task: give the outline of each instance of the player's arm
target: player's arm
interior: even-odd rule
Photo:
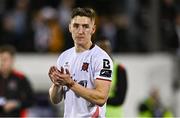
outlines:
[[[103,106],[104,104],[107,100],[110,87],[111,82],[109,81],[111,80],[105,80],[98,78],[94,80],[95,82],[95,88],[92,89],[86,88],[81,85],[77,83],[71,79],[69,71],[66,68],[66,74],[60,74],[58,75],[59,77],[58,81],[61,83],[65,83],[63,84],[65,85],[73,91],[78,95],[84,98],[90,102],[96,104],[100,106]]]
[[[79,84],[75,82],[71,78],[69,70],[65,69],[66,72],[64,73],[60,73],[56,76],[58,76],[58,83],[63,83],[63,85],[65,85],[73,91],[78,95],[82,97],[92,103],[96,104],[100,106],[103,106],[105,102],[106,103],[108,96],[109,91],[111,82],[112,70],[113,67],[112,62],[111,60],[104,59],[100,59],[96,61],[93,61],[98,63],[93,64],[97,67],[94,67],[95,73],[95,78],[97,79],[94,79],[95,85],[95,87],[90,89],[91,88],[86,88]]]
[[[58,79],[57,74],[58,73],[63,73],[64,70],[58,71],[58,69],[54,66],[52,66],[49,70],[49,76],[51,80],[53,83],[49,90],[49,94],[51,102],[54,104],[58,104],[62,99],[64,94],[63,93],[63,88],[61,84],[62,83],[57,83],[56,80]]]
[[[78,95],[84,98],[90,102],[96,104],[100,106],[102,106],[106,103],[108,96],[109,91],[111,82],[106,80],[102,80],[96,79],[95,82],[95,88],[93,89],[86,88],[75,82],[74,83],[70,88],[72,90]]]
[[[60,101],[61,103],[61,101],[63,97],[63,88],[60,84],[60,86],[53,84],[52,85],[49,90],[49,94],[51,102],[54,104],[58,104]]]

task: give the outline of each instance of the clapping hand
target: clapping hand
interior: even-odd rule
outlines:
[[[51,68],[50,66],[49,72],[49,76],[51,80],[56,86],[65,85],[69,87],[70,85],[71,87],[74,82],[71,78],[70,73],[68,69],[63,69],[65,68],[61,67],[60,71],[57,67],[53,66]]]

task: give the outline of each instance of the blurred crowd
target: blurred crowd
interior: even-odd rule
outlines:
[[[68,24],[70,20],[70,15],[73,8],[78,6],[83,7],[85,6],[94,8],[97,12],[97,31],[94,36],[94,40],[97,40],[101,37],[106,37],[111,42],[113,53],[120,52],[140,52],[163,51],[167,51],[174,52],[178,51],[180,40],[180,6],[178,0],[118,0],[113,0],[113,2],[109,0],[85,0],[87,1],[79,0],[20,0],[0,0],[0,45],[9,44],[15,46],[18,52],[51,52],[53,53],[60,52],[73,46],[73,42],[69,33],[68,28]]]
[[[95,42],[101,41],[104,38],[110,41],[112,49],[112,53],[127,53],[136,52],[140,53],[155,52],[169,52],[180,56],[180,0],[104,0],[0,0],[0,46],[7,44],[15,47],[18,52],[50,53],[59,53],[73,46],[73,41],[68,30],[68,26],[72,9],[76,7],[91,7],[96,10],[97,14],[97,21],[96,19],[97,31],[93,38]],[[30,116],[53,116],[54,112],[59,112],[53,109],[47,98],[47,93],[35,93],[34,98],[36,102],[33,108],[29,110]],[[152,116],[159,115],[163,116],[165,109],[153,94],[139,105],[139,116],[146,113],[150,114]],[[174,80],[173,86],[175,90],[179,90],[180,86],[179,72],[180,59],[178,56],[176,60],[176,74]],[[155,114],[157,110],[159,114]],[[155,112],[149,112],[153,110]],[[0,100],[4,100],[4,98]],[[151,104],[156,103],[158,104]]]

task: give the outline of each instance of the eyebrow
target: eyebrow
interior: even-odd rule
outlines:
[[[85,24],[74,23],[72,24],[79,25],[90,25],[86,23]]]
[[[82,27],[86,27],[89,28],[89,24],[84,24],[74,23],[73,26],[78,26],[78,28],[81,24]]]

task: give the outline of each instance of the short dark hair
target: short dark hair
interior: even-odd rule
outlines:
[[[6,52],[10,54],[10,55],[14,57],[16,52],[16,50],[13,46],[9,45],[4,45],[0,46],[0,53],[2,53]]]
[[[77,16],[85,16],[91,19],[91,20],[95,20],[96,15],[95,11],[91,8],[85,8],[77,7],[79,8],[74,8],[71,15],[71,19],[72,19]]]

